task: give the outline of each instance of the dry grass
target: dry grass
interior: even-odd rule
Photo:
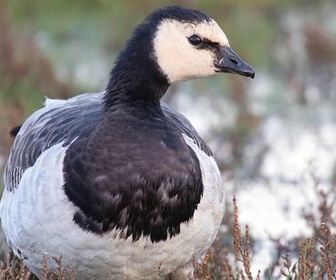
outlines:
[[[31,272],[29,271],[28,270],[20,259],[16,258],[12,252],[10,252],[8,258],[8,262],[6,263],[0,262],[0,268],[1,266],[0,275],[0,280],[7,279],[27,280],[31,280],[33,276]]]
[[[197,264],[195,265],[196,269],[196,279],[199,280],[211,280],[212,278],[210,274],[208,264],[210,257],[210,253],[208,252],[205,257],[202,264],[200,265]]]
[[[0,263],[1,267],[0,274],[0,280],[31,280],[35,280],[38,278],[30,272],[25,266],[22,260],[14,256],[10,251],[7,263]],[[42,273],[41,280],[75,280],[75,270],[73,269],[68,272],[62,267],[62,263],[61,258],[52,258],[56,263],[56,269],[52,270],[49,269],[49,265],[47,259],[44,259],[43,269]]]
[[[246,280],[260,280],[260,270],[254,279],[251,270],[251,241],[248,224],[245,227],[245,236],[243,236],[239,223],[238,207],[236,198],[234,195],[233,200],[233,237],[234,259],[234,265],[231,265],[229,258],[228,251],[224,252],[224,257],[222,267],[223,274],[221,278],[231,280],[239,279]]]
[[[249,280],[253,280],[252,273],[251,274],[250,253],[250,238],[248,225],[245,226],[245,242],[244,242],[241,230],[239,224],[238,209],[237,202],[235,197],[233,197],[234,215],[234,233],[233,231],[234,239],[234,250],[235,260],[240,262],[243,264],[244,270],[239,271],[242,278],[243,279],[247,278]],[[259,272],[258,275],[256,279],[260,279]]]
[[[249,228],[246,224],[244,235],[239,224],[239,215],[236,197],[233,197],[233,213],[231,213],[233,220],[232,230],[233,238],[233,251],[230,255],[230,250],[226,247],[219,247],[220,242],[216,241],[210,251],[211,253],[210,273],[213,279],[244,280],[275,279],[298,280],[318,280],[323,279],[332,280],[336,279],[336,248],[335,244],[336,240],[327,223],[320,221],[314,237],[310,238],[300,238],[298,241],[298,258],[294,263],[289,254],[282,255],[275,263],[270,271],[262,274],[260,270],[254,277],[251,271],[251,261],[253,257],[251,254],[251,237],[249,232]],[[323,220],[331,220],[332,213],[326,199],[327,195],[322,191],[318,191],[320,202],[319,211],[321,211],[320,215]],[[282,276],[273,276],[276,269],[280,270]],[[279,242],[278,246],[282,246]]]
[[[302,239],[300,243],[299,258],[298,262],[293,265],[288,255],[283,257],[283,267],[281,270],[281,274],[289,280],[298,280],[321,279],[326,279],[331,280],[336,279],[335,274],[336,263],[335,238],[331,233],[330,230],[326,224],[322,223],[319,230],[319,236],[316,238],[312,238]]]
[[[236,197],[233,197],[233,223],[232,227],[233,243],[233,250],[231,253],[227,247],[218,247],[218,241],[217,239],[201,265],[196,265],[196,280],[214,280],[218,279],[237,280],[259,280],[263,277],[267,279],[273,279],[272,275],[263,275],[260,271],[254,277],[251,271],[251,238],[247,224],[243,233],[239,224],[239,215]],[[279,268],[283,279],[292,280],[301,280],[322,279],[335,280],[336,258],[335,237],[331,232],[326,223],[321,223],[316,237],[310,238],[302,238],[299,242],[299,248],[298,259],[294,264],[289,254],[282,256],[278,263]],[[9,279],[32,280],[36,277],[26,269],[22,261],[10,254],[7,263],[0,263],[0,279]],[[75,279],[74,270],[66,272],[62,267],[61,258],[53,258],[57,265],[55,271],[50,271],[48,263],[45,259],[45,261],[41,279],[45,280],[49,279],[56,280]]]

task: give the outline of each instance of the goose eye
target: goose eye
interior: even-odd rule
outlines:
[[[202,39],[197,35],[193,35],[189,37],[188,40],[193,46],[197,46],[201,44],[202,43]]]

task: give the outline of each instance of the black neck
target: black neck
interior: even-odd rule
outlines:
[[[116,105],[121,103],[130,104],[136,102],[155,103],[159,104],[160,100],[166,91],[168,89],[169,85],[166,80],[159,76],[155,77],[156,73],[150,73],[150,71],[140,70],[136,70],[132,69],[130,72],[126,70],[122,72],[112,71],[110,80],[108,85],[106,89],[105,97],[104,98],[105,110],[108,110]],[[147,79],[142,79],[142,76],[147,76]]]
[[[116,104],[122,102],[126,104],[140,101],[159,104],[161,98],[169,87],[169,83],[167,77],[161,70],[156,61],[155,54],[153,48],[153,37],[155,33],[149,28],[148,24],[141,24],[135,31],[132,37],[127,43],[124,49],[120,54],[110,75],[110,79],[106,89],[106,93],[104,98],[105,110],[108,110]]]

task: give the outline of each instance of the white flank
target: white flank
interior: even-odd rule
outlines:
[[[188,137],[184,136],[186,142],[193,149],[200,161],[204,186],[203,196],[193,217],[189,222],[182,224],[180,234],[170,239],[153,244],[148,238],[141,238],[136,242],[132,242],[131,237],[126,240],[118,238],[118,232],[114,231],[104,235],[96,235],[82,230],[71,220],[76,209],[68,200],[63,191],[63,160],[67,148],[60,143],[43,152],[34,165],[25,171],[18,187],[14,192],[5,191],[0,206],[3,227],[7,237],[7,242],[17,255],[24,257],[26,265],[39,277],[43,269],[43,257],[47,258],[50,266],[55,268],[56,264],[51,258],[62,256],[63,267],[69,269],[76,267],[76,274],[82,279],[138,279],[159,279],[164,275],[177,269],[183,276],[192,272],[193,261],[201,259],[215,238],[224,212],[224,192],[218,168],[213,158],[208,156]]]

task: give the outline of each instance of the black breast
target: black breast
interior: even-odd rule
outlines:
[[[120,232],[120,236],[124,238],[131,236],[134,241],[143,236],[149,236],[153,243],[163,240],[180,233],[180,224],[191,219],[201,199],[203,191],[202,176],[198,160],[195,154],[183,139],[182,132],[191,136],[198,137],[198,135],[190,135],[194,131],[191,126],[182,131],[181,120],[168,117],[161,113],[145,114],[133,111],[125,113],[112,114],[103,120],[92,135],[84,135],[72,143],[67,151],[64,163],[65,184],[64,189],[67,196],[78,208],[74,216],[74,220],[81,228],[97,234],[103,234],[114,229]],[[196,143],[204,143],[198,138]]]

